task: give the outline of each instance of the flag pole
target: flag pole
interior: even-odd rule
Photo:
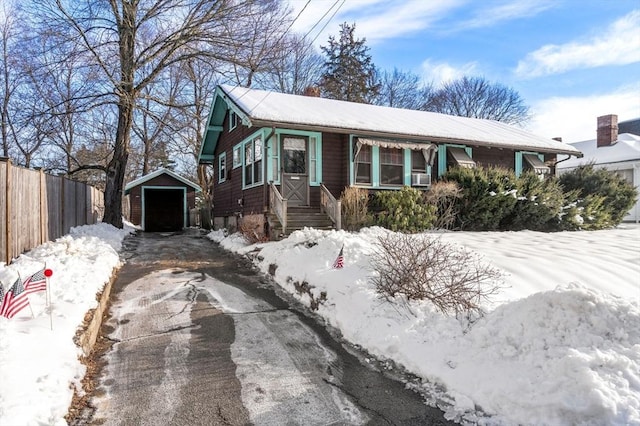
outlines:
[[[50,328],[53,332],[52,310],[51,296],[50,289],[50,276],[52,275],[52,271],[46,267],[46,260],[45,263],[45,267],[44,272],[46,284],[46,293],[47,305],[49,313],[50,321]]]
[[[28,294],[24,295],[27,297],[27,305],[29,306],[32,316],[32,318],[35,318],[35,316],[29,300]],[[24,281],[23,281],[19,272],[18,273],[20,281],[24,286]],[[24,287],[23,286],[23,291],[25,291]]]

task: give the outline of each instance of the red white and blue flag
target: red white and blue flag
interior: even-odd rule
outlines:
[[[337,258],[336,259],[333,264],[333,268],[336,269],[340,269],[344,267],[344,262],[343,247],[342,247]]]
[[[0,306],[0,316],[3,316],[7,318],[11,318],[29,304],[28,294],[25,290],[21,279],[18,278],[6,293]]]
[[[47,287],[45,272],[45,268],[44,268],[32,275],[24,281],[23,286],[24,284],[24,289],[28,294],[33,293],[40,291],[46,291],[46,285]]]

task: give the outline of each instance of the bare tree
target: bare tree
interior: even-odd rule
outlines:
[[[282,49],[282,43],[291,25],[290,10],[279,0],[260,0],[252,3],[242,16],[237,16],[234,21],[227,22],[234,27],[228,31],[242,34],[244,43],[235,45],[229,53],[230,66],[232,71],[231,78],[239,85],[251,87],[257,74],[271,70],[273,61],[278,57]]]
[[[259,75],[256,79],[261,87],[283,93],[302,94],[306,88],[318,86],[322,75],[324,59],[315,49],[313,45],[306,39],[297,35],[288,35],[277,50],[271,62],[272,67],[269,71]]]
[[[442,88],[435,91],[426,101],[423,109],[430,111],[459,116],[494,120],[512,124],[523,124],[530,118],[529,109],[516,91],[498,83],[491,83],[484,78],[476,77],[462,77],[462,78],[445,84]]]
[[[197,164],[201,142],[206,129],[210,103],[213,99],[220,76],[214,71],[220,68],[218,64],[212,62],[206,58],[194,58],[180,64],[179,73],[184,80],[184,85],[179,99],[180,103],[185,105],[174,118],[176,122],[172,125],[175,131],[174,149],[190,158],[197,171],[197,180],[202,190],[205,205],[210,205],[211,195],[212,175],[206,166]]]
[[[8,158],[10,147],[15,139],[12,135],[11,127],[12,123],[12,114],[10,110],[14,99],[15,92],[20,84],[20,73],[17,67],[17,59],[19,56],[15,50],[15,45],[17,38],[15,11],[11,9],[8,3],[3,3],[2,21],[0,21],[0,135],[2,147],[2,155]]]
[[[202,55],[223,58],[232,47],[245,42],[241,35],[233,34],[233,26],[227,22],[241,16],[255,1],[239,2],[228,0],[107,0],[99,2],[88,0],[43,0],[33,3],[32,12],[40,18],[41,29],[69,36],[66,41],[75,41],[79,48],[83,49],[99,67],[105,80],[111,88],[113,101],[117,109],[117,125],[113,139],[113,154],[106,168],[105,203],[104,221],[122,228],[122,195],[129,154],[136,103],[144,89],[172,65]]]
[[[419,76],[410,72],[402,71],[395,68],[392,72],[386,71],[379,73],[380,92],[375,103],[379,105],[418,110],[423,105],[424,101],[433,90],[431,85],[424,86]]]

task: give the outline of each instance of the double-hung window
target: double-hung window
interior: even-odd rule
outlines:
[[[224,152],[219,155],[218,162],[218,182],[221,183],[226,181],[227,172],[226,157],[226,153]]]
[[[404,179],[404,150],[402,149],[380,147],[379,151],[380,163],[380,184],[385,185],[396,186],[403,185]]]
[[[355,160],[355,184],[372,184],[372,147],[368,145],[361,145],[357,153]]]
[[[240,145],[236,145],[233,149],[232,153],[233,159],[232,157],[233,165],[233,169],[237,168],[241,166],[242,166],[242,146]]]
[[[262,159],[263,155],[262,144],[262,139],[260,135],[244,144],[244,185],[249,186],[262,183]]]

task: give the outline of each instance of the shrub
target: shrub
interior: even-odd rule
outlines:
[[[597,168],[592,164],[586,164],[560,175],[560,184],[566,193],[577,191],[577,196],[573,201],[577,203],[576,208],[583,208],[579,213],[584,221],[581,229],[601,229],[618,225],[636,202],[638,195],[634,186],[616,173],[602,168]]]
[[[374,224],[384,227],[391,230],[411,233],[420,232],[431,228],[435,220],[435,215],[436,207],[426,203],[420,190],[406,186],[398,191],[380,191],[375,193],[373,202],[377,213],[374,219]]]
[[[340,198],[342,210],[342,220],[343,228],[349,231],[356,231],[368,224],[369,220],[368,204],[369,202],[369,194],[367,189],[355,187],[347,187],[342,193]]]
[[[462,196],[462,192],[459,186],[456,182],[439,181],[434,183],[428,191],[424,193],[425,201],[436,208],[436,217],[433,226],[438,229],[453,229],[458,214],[457,209],[457,205],[458,199]]]
[[[477,231],[499,230],[501,222],[511,213],[516,203],[516,180],[514,172],[505,169],[492,167],[488,168],[477,167],[473,168],[463,168],[458,167],[448,170],[444,177],[445,181],[456,181],[463,192],[456,204],[458,215],[456,226],[461,229]]]
[[[525,229],[539,231],[550,231],[558,229],[558,218],[562,211],[565,204],[565,196],[557,178],[553,177],[542,179],[537,174],[530,172],[525,172],[516,180],[517,194],[516,201],[510,213],[503,220],[500,226],[501,230],[510,230],[517,231]]]
[[[265,235],[264,228],[264,218],[262,215],[252,214],[241,218],[239,222],[239,231],[250,245],[251,244],[268,241],[268,237]]]
[[[396,233],[388,233],[380,237],[370,259],[377,274],[372,279],[378,294],[389,301],[403,295],[408,300],[430,300],[442,313],[453,314],[480,312],[480,303],[498,291],[503,275],[501,271],[482,263],[478,257],[463,249],[444,243],[439,239]]]

